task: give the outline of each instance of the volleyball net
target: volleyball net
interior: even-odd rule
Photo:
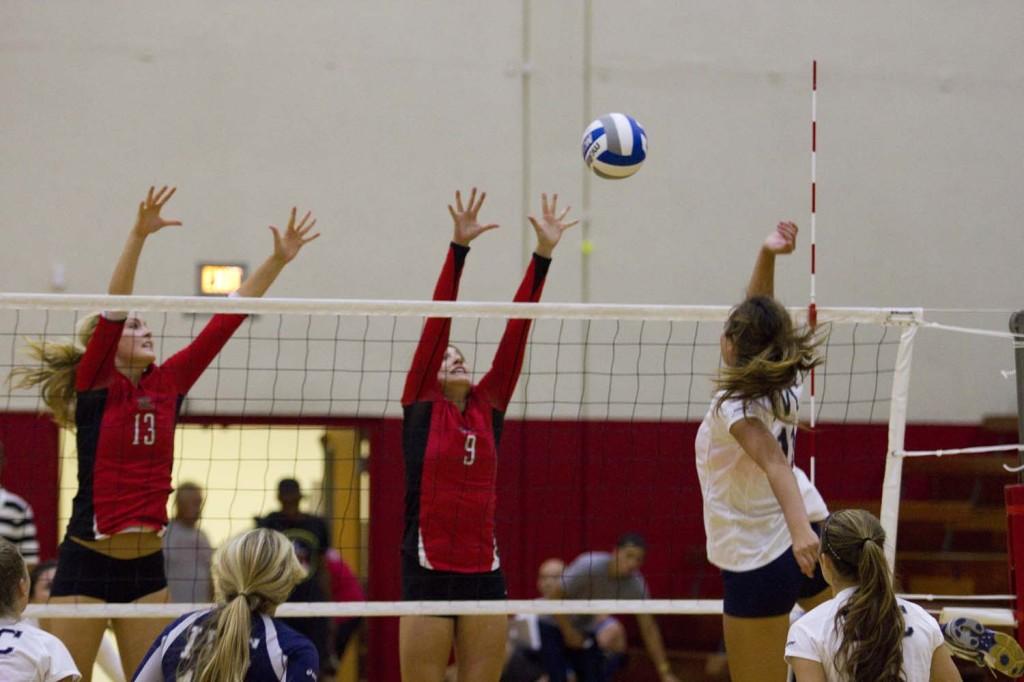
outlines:
[[[128,297],[0,294],[0,355],[3,374],[32,362],[24,353],[26,339],[69,342],[83,316],[108,308],[137,311],[152,331],[159,363],[195,339],[213,312],[247,313],[247,319],[187,395],[177,428],[172,486],[194,481],[206,495],[200,526],[215,547],[278,509],[278,482],[294,478],[305,494],[302,510],[326,519],[331,542],[367,586],[368,600],[289,603],[279,609],[280,616],[374,616],[505,613],[721,613],[720,579],[705,559],[701,494],[694,464],[693,439],[710,402],[720,358],[719,338],[728,307]],[[425,317],[453,317],[451,340],[467,358],[476,381],[488,370],[507,318],[534,319],[519,382],[507,412],[498,458],[496,521],[499,553],[509,589],[509,601],[400,602],[399,561],[405,481],[401,449],[402,387]],[[825,363],[804,386],[795,462],[810,475],[831,507],[853,500],[874,503],[891,539],[890,559],[899,541],[902,462],[912,454],[904,444],[914,343],[926,322],[920,309],[818,308]],[[625,532],[640,533],[648,543],[643,573],[653,598],[641,600],[538,600],[537,567],[551,556],[569,563],[582,552],[606,550]],[[41,508],[56,493],[56,534],[63,535],[77,483],[74,434],[33,416],[45,410],[38,391],[15,389],[7,382],[2,399],[5,414],[25,418],[4,424],[0,440],[15,441],[31,428],[39,443],[59,441],[54,468],[41,461],[9,487]],[[173,617],[197,608],[191,603],[172,604],[32,605],[29,616]]]

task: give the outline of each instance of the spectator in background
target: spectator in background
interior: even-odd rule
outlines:
[[[282,533],[292,542],[297,558],[306,572],[306,578],[296,586],[288,598],[287,602],[321,602],[330,600],[331,588],[329,571],[326,566],[325,555],[330,546],[327,523],[321,517],[302,512],[299,507],[303,495],[298,480],[289,478],[278,481],[278,500],[282,509],[256,520],[257,526],[276,530]],[[285,623],[310,639],[316,647],[319,657],[322,675],[332,673],[331,659],[328,643],[330,636],[330,618],[294,618],[282,619]]]
[[[0,679],[5,681],[40,680],[47,682],[75,682],[82,678],[68,650],[57,638],[26,621],[21,616],[29,601],[30,591],[30,581],[25,562],[14,544],[4,539],[0,539],[0,655]]]
[[[162,539],[165,569],[171,602],[184,603],[207,603],[213,600],[213,586],[211,575],[212,548],[207,535],[198,527],[204,500],[202,488],[195,483],[185,482],[178,486],[175,496],[175,517],[169,522]]]
[[[542,652],[541,627],[558,630],[552,615],[523,614],[517,615],[510,621],[508,655],[500,682],[548,682]],[[561,584],[565,567],[565,562],[557,558],[550,558],[542,562],[538,570],[537,587],[540,599],[561,599],[562,588]]]
[[[0,484],[0,537],[13,543],[29,567],[35,565],[39,559],[39,549],[32,507],[21,497],[5,489]],[[0,441],[0,481],[6,462],[5,448]]]
[[[343,602],[355,602],[366,601],[366,596],[358,578],[343,559],[341,554],[337,549],[329,548],[325,554],[325,562],[330,581],[330,593],[332,601]],[[363,617],[337,617],[333,619],[333,643],[332,650],[339,661],[343,658],[349,642],[361,625]]]
[[[57,563],[55,559],[42,562],[34,566],[30,571],[30,603],[46,603],[50,595],[50,588],[56,571]]]
[[[625,628],[619,620],[609,615],[583,615],[571,616],[558,614],[553,617],[558,629],[542,628],[545,659],[552,682],[566,677],[559,677],[558,654],[564,651],[580,680],[608,680],[624,662],[627,645]],[[639,571],[645,559],[646,541],[637,533],[627,533],[620,537],[612,552],[588,552],[576,558],[563,574],[561,597],[567,599],[649,599],[647,584]],[[636,618],[645,646],[662,682],[677,682],[669,664],[658,625],[651,614],[637,614]],[[595,653],[601,656],[594,664]]]

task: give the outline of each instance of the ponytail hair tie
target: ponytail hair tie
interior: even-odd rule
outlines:
[[[255,610],[260,605],[262,598],[260,594],[245,592],[239,592],[231,597],[229,601],[239,597],[244,598],[250,610]]]

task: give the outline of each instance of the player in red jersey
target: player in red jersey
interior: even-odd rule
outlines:
[[[140,317],[123,312],[108,312],[85,319],[78,335],[85,352],[73,344],[31,343],[30,351],[37,361],[34,366],[16,369],[20,387],[42,385],[43,398],[60,424],[75,427],[78,458],[78,488],[51,592],[51,603],[162,603],[168,599],[160,536],[168,521],[166,507],[171,485],[175,425],[185,395],[246,317],[242,315],[215,315],[192,343],[157,366],[151,331]],[[162,229],[182,223],[160,217],[161,210],[176,190],[165,187],[158,191],[150,188],[110,280],[109,295],[131,295],[139,257],[147,237]],[[284,268],[306,244],[320,235],[309,235],[315,223],[308,214],[297,222],[294,207],[286,230],[271,227],[275,246],[272,254],[236,291],[237,296],[261,297]],[[102,619],[53,619],[48,628],[65,643],[87,682],[106,622]],[[114,626],[125,671],[133,672],[165,624],[157,619],[114,619]]]
[[[504,415],[520,374],[531,321],[509,319],[490,371],[474,386],[466,359],[456,347],[449,345],[450,318],[429,318],[425,325],[403,390],[403,444],[406,472],[406,519],[402,550],[402,591],[404,600],[462,600],[505,599],[506,591],[494,535],[497,455]],[[504,659],[507,617],[501,615],[449,617],[403,616],[400,622],[400,656],[403,681],[434,682],[442,681],[453,642],[457,653],[460,680],[498,680]],[[434,300],[456,300],[462,268],[472,240],[498,225],[481,225],[476,219],[486,195],[473,189],[465,206],[458,191],[454,208],[448,205],[454,224],[454,236],[433,296]],[[577,222],[565,223],[568,208],[557,214],[557,195],[542,195],[542,219],[529,218],[537,236],[537,247],[514,301],[538,302],[553,251],[564,231]]]

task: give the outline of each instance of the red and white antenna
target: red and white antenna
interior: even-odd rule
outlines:
[[[817,323],[816,294],[816,159],[817,137],[816,103],[817,95],[817,60],[812,60],[811,115],[811,136],[810,229],[811,250],[810,269],[810,300],[808,308],[808,324],[813,330]],[[815,457],[816,453],[814,431],[816,423],[816,381],[815,368],[812,368],[810,374],[810,465],[811,482],[815,481]]]

